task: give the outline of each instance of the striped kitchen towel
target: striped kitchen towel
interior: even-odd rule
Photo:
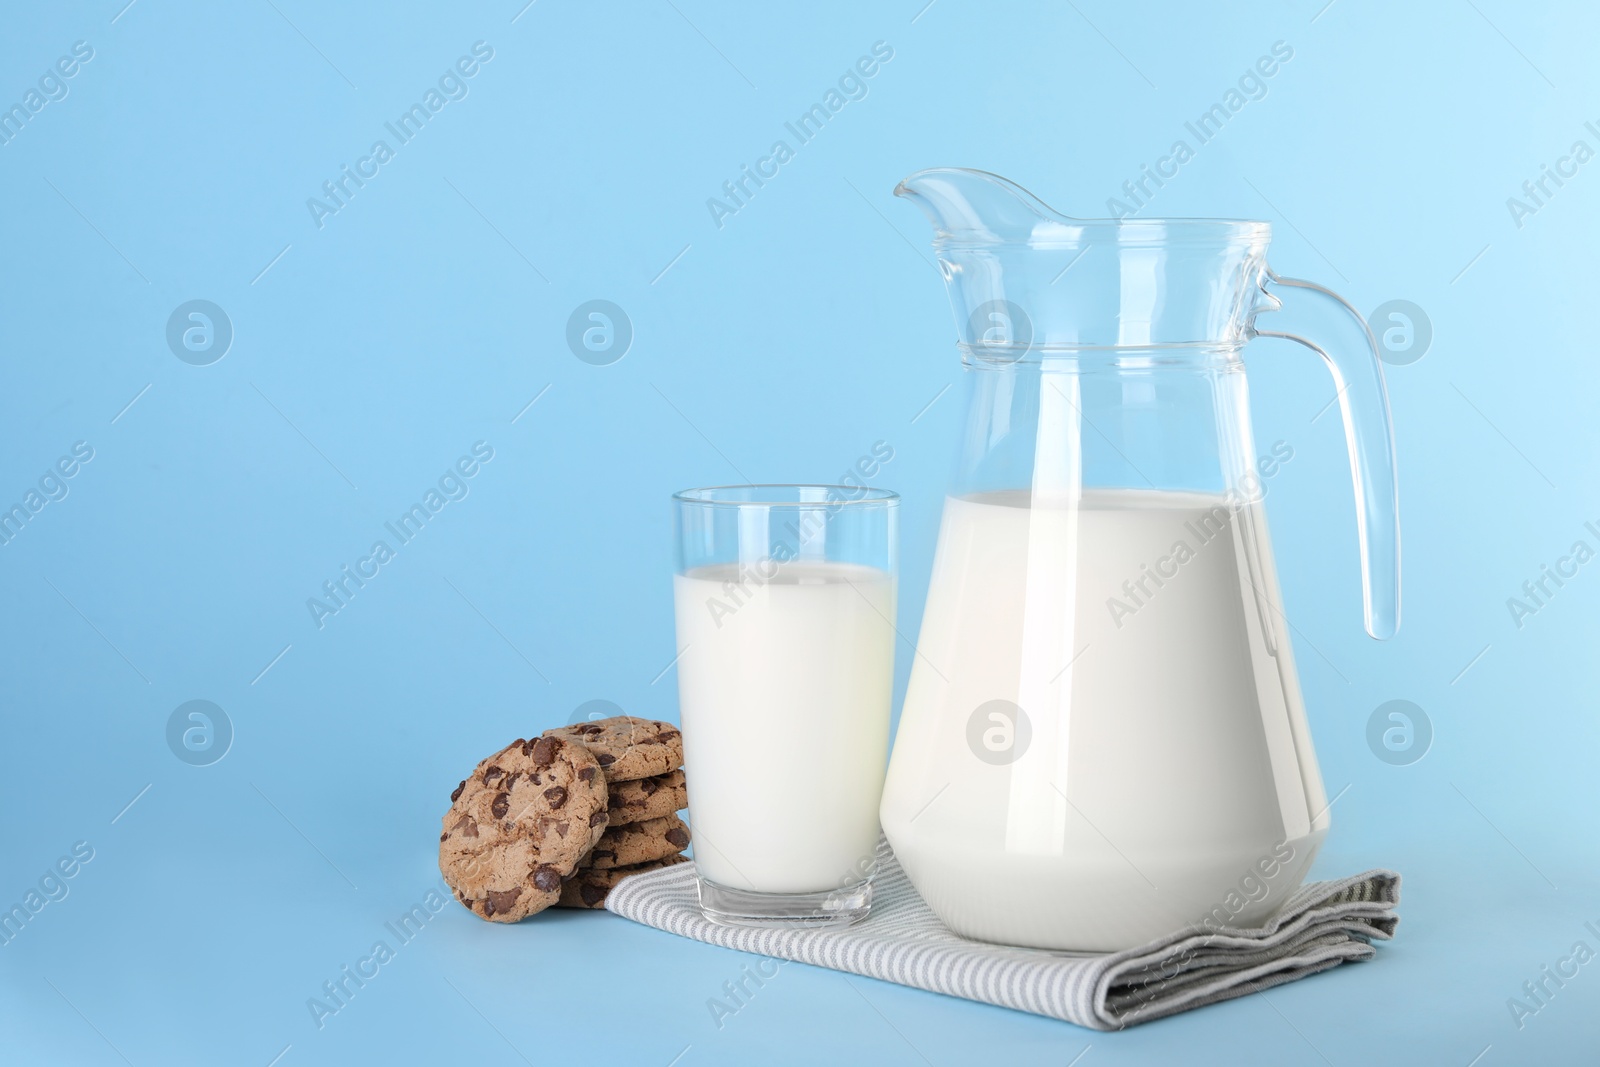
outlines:
[[[1259,928],[1187,929],[1130,950],[1100,955],[1072,955],[965,940],[947,930],[919,896],[885,842],[881,842],[872,914],[854,927],[830,930],[735,928],[713,924],[700,912],[694,863],[686,863],[630,876],[609,892],[606,909],[646,925],[724,947],[821,966],[1060,1019],[1097,1030],[1114,1030],[1272,987],[1376,954],[1371,941],[1391,939],[1397,923],[1400,877],[1387,869],[1301,887],[1278,915]]]

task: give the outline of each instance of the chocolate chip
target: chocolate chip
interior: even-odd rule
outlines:
[[[480,836],[476,822],[468,821],[464,831],[464,836],[474,838]]]
[[[535,742],[534,738],[518,742],[521,747],[522,754],[526,756],[528,755]]]
[[[621,792],[609,792],[607,800],[608,806],[613,807],[620,807],[624,803]]]
[[[616,853],[611,850],[600,850],[596,849],[590,855],[591,863],[595,861],[606,860],[614,861],[616,858]]]
[[[554,761],[556,755],[563,746],[561,740],[554,738],[542,737],[532,745],[531,756],[536,766],[542,768],[550,766]]]
[[[659,784],[654,778],[646,778],[640,783],[640,787],[645,796],[650,796],[660,788]]]
[[[561,878],[557,869],[551,865],[541,864],[534,869],[533,880],[535,887],[544,892],[554,892],[559,890],[561,885]]]
[[[514,906],[517,899],[521,892],[521,887],[515,887],[509,890],[501,891],[487,891],[484,911],[486,915],[491,916],[497,913],[502,914],[508,913]]]
[[[610,754],[598,754],[597,761],[601,767],[608,767],[616,762],[616,757]]]
[[[570,820],[564,820],[555,824],[554,828],[560,837],[565,838],[570,827]]]
[[[510,791],[513,787],[516,781],[522,776],[522,772],[512,772],[506,779],[503,785],[506,790]]]
[[[502,777],[506,773],[502,768],[497,765],[491,765],[483,772],[483,779],[486,784],[490,784],[496,779]]]
[[[464,790],[465,780],[462,780],[450,795],[450,800],[453,802],[458,800]]]
[[[558,810],[566,803],[568,796],[567,789],[557,786],[545,790],[543,795],[548,802],[552,810]]]
[[[448,835],[447,833],[441,833],[440,837],[440,841],[444,841]]]
[[[689,843],[690,839],[688,834],[682,827],[674,827],[667,831],[665,835],[666,840],[679,848],[686,847]]]
[[[589,735],[594,735],[602,733],[604,729],[600,726],[592,723],[587,723],[579,726],[579,732]]]
[[[579,894],[582,901],[586,906],[594,907],[600,903],[606,898],[608,890],[604,887],[584,883],[579,886]]]
[[[604,811],[597,811],[590,817],[589,824],[591,827],[605,824],[608,820],[608,813]]]
[[[538,785],[542,784],[542,777],[537,773],[532,773],[529,777],[530,782],[534,785]]]
[[[497,818],[504,818],[508,812],[509,804],[509,799],[508,794],[501,792],[496,794],[491,804],[491,812]]]
[[[580,781],[587,782],[592,780],[596,772],[596,768],[591,766],[586,766],[580,769],[577,776]]]

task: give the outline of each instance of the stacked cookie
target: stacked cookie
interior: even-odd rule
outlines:
[[[514,922],[554,905],[600,908],[609,890],[628,875],[681,862],[691,836],[675,812],[687,806],[680,731],[669,724],[625,716],[546,731],[537,739],[519,740],[482,761],[452,794],[440,837],[440,869],[460,903],[491,921]]]
[[[580,745],[595,755],[607,782],[607,829],[564,886],[557,904],[568,907],[601,908],[609,890],[628,875],[680,863],[691,836],[687,827],[674,813],[687,807],[681,732],[668,724],[624,715],[547,731],[544,736]]]

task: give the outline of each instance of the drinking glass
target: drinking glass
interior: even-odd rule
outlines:
[[[835,485],[740,485],[683,490],[674,496],[676,556],[674,586],[680,706],[701,906],[712,921],[741,926],[844,926],[866,917],[870,909],[889,730],[895,632],[898,495],[887,490]]]

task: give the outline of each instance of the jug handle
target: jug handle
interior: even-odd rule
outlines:
[[[1333,376],[1346,437],[1353,484],[1362,568],[1365,630],[1371,637],[1383,641],[1395,635],[1400,622],[1400,548],[1397,477],[1390,410],[1377,344],[1364,318],[1344,298],[1317,283],[1279,276],[1267,269],[1260,288],[1267,298],[1258,309],[1284,315],[1284,331],[1256,329],[1252,321],[1250,336],[1283,338],[1300,344],[1321,355]],[[1326,347],[1302,334],[1300,330],[1327,341]]]

